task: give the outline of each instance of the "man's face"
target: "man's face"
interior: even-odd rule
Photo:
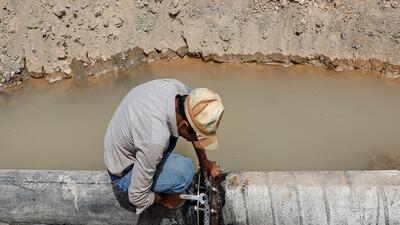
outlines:
[[[193,141],[197,141],[197,136],[195,132],[190,126],[190,125],[187,121],[183,120],[178,124],[178,132],[179,136],[183,137],[184,138],[188,141],[192,142]]]

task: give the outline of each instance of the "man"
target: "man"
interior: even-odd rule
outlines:
[[[130,202],[136,206],[137,215],[153,204],[160,204],[169,208],[178,207],[183,201],[178,195],[187,189],[191,183],[194,175],[194,171],[191,159],[182,155],[171,153],[175,146],[179,135],[192,143],[197,155],[204,176],[209,175],[214,177],[220,175],[216,163],[207,159],[205,149],[215,149],[217,145],[216,132],[224,110],[220,97],[214,92],[205,88],[200,88],[192,90],[177,80],[169,79],[159,79],[142,84],[132,89],[122,101],[116,110],[106,132],[104,143],[105,150],[104,157],[113,185],[124,191],[128,192]]]

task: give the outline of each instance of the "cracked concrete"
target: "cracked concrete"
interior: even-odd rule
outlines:
[[[286,172],[233,172],[228,174],[222,185],[225,191],[225,204],[223,210],[223,224],[325,224],[395,224],[400,222],[399,209],[399,171],[312,171],[304,172],[300,171]]]
[[[314,225],[369,224],[400,224],[400,171],[394,170],[385,171],[300,171],[278,172],[231,172],[223,175],[219,194],[223,202],[219,224],[310,224]],[[144,225],[157,224],[192,224],[193,215],[185,211],[185,207],[173,210],[166,209],[159,206],[153,206],[139,215],[134,214],[135,208],[129,203],[127,194],[119,191],[112,187],[107,172],[103,171],[57,171],[35,170],[0,170],[0,200],[2,204],[0,208],[0,225],[7,224],[136,224]],[[67,198],[62,194],[65,186],[69,191],[71,182],[79,197],[74,200],[68,194]],[[79,204],[79,210],[75,209]]]
[[[349,0],[263,0],[241,1],[208,0],[204,1],[177,0],[95,1],[68,0],[64,1],[45,0],[28,2],[20,0],[0,0],[0,83],[17,83],[28,77],[40,78],[44,77],[51,81],[69,78],[80,78],[90,75],[97,75],[113,69],[131,66],[144,61],[162,58],[190,56],[225,63],[251,63],[311,64],[337,70],[348,70],[375,71],[396,78],[400,76],[400,9],[398,0],[367,0],[362,2]]]

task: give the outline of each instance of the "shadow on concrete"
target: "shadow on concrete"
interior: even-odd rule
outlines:
[[[193,219],[193,214],[191,211],[192,207],[185,203],[186,204],[177,209],[167,209],[162,206],[158,205],[154,205],[142,212],[139,216],[137,224],[140,225],[150,225],[159,224],[163,225],[176,224],[186,224],[184,225],[196,224],[191,222]]]
[[[114,195],[115,195],[116,199],[121,207],[131,212],[136,213],[136,209],[134,205],[130,203],[128,195],[128,193],[121,190],[118,187],[114,186],[112,187],[113,191]]]
[[[137,225],[143,225],[166,224],[164,225],[171,224],[192,224],[192,220],[194,223],[194,215],[193,208],[188,200],[183,206],[177,209],[168,209],[160,205],[154,205],[150,207],[141,213],[138,218]],[[136,214],[136,209],[134,205],[130,203],[128,193],[121,190],[117,187],[113,186],[113,192],[120,206],[125,209],[135,214]]]

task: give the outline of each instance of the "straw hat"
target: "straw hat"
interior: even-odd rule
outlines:
[[[224,109],[219,95],[213,91],[209,89],[205,88],[196,88],[188,95],[185,101],[185,113],[189,122],[191,126],[195,131],[199,142],[202,147],[207,150],[213,150],[218,147],[218,143],[216,134]]]

